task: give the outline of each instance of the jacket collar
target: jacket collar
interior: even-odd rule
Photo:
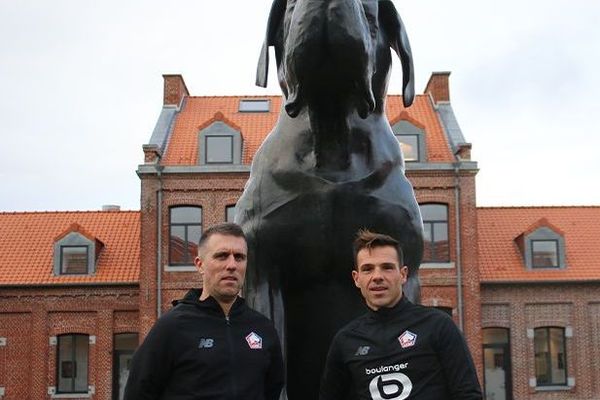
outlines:
[[[202,301],[199,300],[202,293],[202,289],[190,289],[182,299],[173,301],[172,304],[175,306],[179,304],[190,304],[212,313],[224,314],[223,310],[220,305],[214,297],[210,296],[206,299]],[[245,302],[243,298],[237,296],[230,310],[229,316],[237,315],[241,312]]]
[[[381,307],[377,310],[373,310],[369,308],[369,314],[372,318],[379,319],[388,319],[392,318],[400,313],[410,304],[411,304],[409,300],[403,294],[399,302],[395,305],[391,307]]]

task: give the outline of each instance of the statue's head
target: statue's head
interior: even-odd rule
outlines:
[[[267,31],[257,69],[257,85],[266,87],[269,61],[269,47],[274,46],[279,81],[286,99],[286,110],[290,116],[295,117],[301,108],[315,100],[338,96],[342,99],[349,99],[363,119],[377,107],[383,107],[391,63],[390,48],[394,49],[402,62],[403,72],[403,98],[405,107],[411,105],[414,98],[414,82],[412,57],[409,43],[403,23],[391,0],[274,0],[269,17]]]

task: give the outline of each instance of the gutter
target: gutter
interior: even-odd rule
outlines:
[[[161,278],[162,264],[162,206],[163,188],[162,171],[164,167],[160,163],[160,156],[159,154],[155,168],[159,184],[159,188],[156,193],[157,203],[157,249],[156,260],[157,264],[156,271],[156,280],[157,284],[156,295],[157,319],[161,316],[162,298],[162,288],[161,290],[162,282]]]
[[[461,223],[460,202],[461,196],[460,196],[459,173],[459,167],[461,163],[458,160],[454,165],[454,175],[455,213],[456,217],[455,228],[456,252],[457,289],[457,307],[459,323],[459,327],[462,332],[464,329],[463,295],[462,280],[462,266],[461,259],[462,255],[461,248],[461,229],[460,231]]]

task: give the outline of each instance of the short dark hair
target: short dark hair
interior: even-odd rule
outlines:
[[[198,252],[201,249],[211,236],[218,234],[228,236],[232,236],[242,238],[247,242],[246,237],[241,227],[234,223],[226,222],[228,223],[221,223],[213,226],[204,231],[199,241],[198,246]]]
[[[353,246],[355,268],[357,268],[357,258],[358,252],[365,248],[370,250],[377,247],[390,246],[395,248],[397,253],[399,265],[401,268],[404,264],[402,248],[399,241],[388,235],[383,234],[371,231],[367,229],[360,229],[357,233]]]

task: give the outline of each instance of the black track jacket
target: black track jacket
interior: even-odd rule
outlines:
[[[283,365],[279,339],[271,322],[261,314],[249,308],[242,298],[237,298],[230,311],[228,319],[215,299],[210,297],[204,301],[199,302],[200,290],[193,289],[181,300],[173,303],[177,305],[158,320],[134,355],[125,391],[124,400],[278,400],[283,384]]]
[[[396,306],[369,312],[353,321],[341,330],[335,337],[330,348],[321,386],[320,400],[346,400],[350,399],[371,400],[482,400],[482,394],[472,359],[463,337],[451,318],[439,310],[415,305],[403,297]]]

